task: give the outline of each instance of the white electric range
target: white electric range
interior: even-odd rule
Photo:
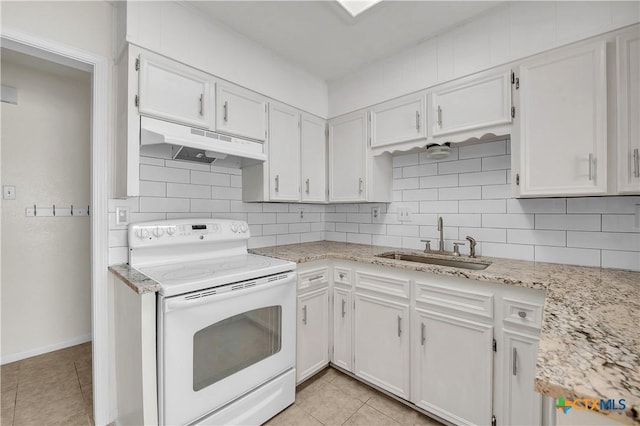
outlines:
[[[168,425],[185,424],[261,424],[292,403],[295,397],[295,263],[247,253],[249,229],[245,222],[219,219],[184,219],[131,224],[129,228],[130,265],[158,282],[161,287],[157,299],[158,327],[157,342],[158,364],[158,402],[160,423]]]

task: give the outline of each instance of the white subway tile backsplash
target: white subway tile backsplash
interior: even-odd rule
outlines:
[[[610,215],[606,214],[602,216],[602,231],[607,232],[633,232],[635,233],[640,232],[640,228],[637,227],[635,215]]]
[[[392,184],[393,190],[419,189],[419,178],[415,177],[411,178],[401,179],[395,179]]]
[[[230,178],[230,186],[237,188],[241,188],[242,186],[242,177],[238,175],[231,175]]]
[[[411,189],[403,191],[402,200],[405,201],[411,201],[434,200],[438,199],[438,189]]]
[[[535,229],[562,230],[593,231],[601,231],[601,215],[585,214],[535,214]]]
[[[236,200],[242,200],[242,192],[241,188],[227,187],[215,186],[211,186],[211,196],[213,199]]]
[[[376,223],[374,224],[360,224],[359,227],[359,233],[370,234],[383,235],[387,233],[387,225],[383,224]]]
[[[613,214],[633,214],[635,211],[635,205],[640,203],[640,196],[624,196],[620,197],[605,197],[573,198],[567,200],[567,213],[590,213]]]
[[[336,232],[344,232],[357,233],[359,229],[359,225],[356,223],[336,223],[336,229],[335,227]]]
[[[324,232],[310,232],[306,233],[301,233],[300,236],[300,242],[303,243],[307,242],[320,241],[325,239],[324,234]]]
[[[439,235],[439,231],[437,230],[437,226],[420,226],[420,232],[419,236],[423,239],[430,239],[432,249],[437,249],[438,245]],[[443,238],[446,240],[457,240],[459,237],[459,227],[451,227],[445,226],[443,230]]]
[[[465,200],[480,199],[482,195],[482,187],[478,186],[470,186],[466,187],[456,187],[438,188],[438,200]]]
[[[409,166],[418,165],[419,161],[419,158],[417,154],[408,154],[404,155],[398,155],[393,157],[393,167],[402,167]]]
[[[492,228],[470,228],[461,227],[459,230],[459,239],[464,240],[468,235],[480,242],[487,242],[506,243],[506,229]],[[465,243],[468,245],[468,242]]]
[[[640,252],[636,251],[622,251],[602,250],[602,267],[607,268],[627,269],[628,270],[640,271]]]
[[[170,183],[166,183],[166,196],[169,197],[186,198],[190,198],[211,199],[211,187],[206,185],[186,184]]]
[[[481,159],[476,158],[474,159],[460,160],[456,161],[442,162],[438,163],[438,174],[443,175],[448,174],[477,172],[481,171]]]
[[[410,236],[417,237],[419,234],[419,225],[387,225],[387,234],[394,236]]]
[[[627,251],[640,251],[640,234],[636,233],[623,233],[601,232],[589,232],[567,231],[567,246],[572,247],[594,248]]]
[[[276,236],[272,235],[273,236],[265,236],[253,237],[249,239],[248,246],[250,248],[256,248],[273,246],[277,244]]]
[[[164,159],[156,158],[152,157],[140,156],[140,161],[139,159],[140,164],[145,164],[150,165],[161,166],[161,167],[165,165],[165,161]]]
[[[346,233],[342,232],[336,232],[326,231],[325,233],[325,237],[327,241],[346,242]]]
[[[165,167],[144,164],[140,164],[140,180],[169,182],[184,183],[189,183],[190,170]]]
[[[190,212],[190,200],[186,198],[171,198],[149,197],[139,197],[140,205],[140,212]]]
[[[488,185],[482,186],[482,199],[506,199],[510,198],[511,194],[511,186],[508,184],[504,184],[502,185]]]
[[[481,214],[442,214],[440,215],[443,219],[444,226],[470,227],[481,227]]]
[[[230,207],[231,211],[242,212],[262,212],[262,203],[244,203],[240,201],[234,200],[230,200]]]
[[[494,156],[506,154],[506,148],[507,142],[503,140],[501,141],[478,143],[459,147],[459,160],[471,158]]]
[[[506,213],[506,200],[460,200],[459,203],[459,213]]]
[[[433,188],[458,187],[458,174],[451,174],[449,175],[443,175],[433,176],[421,177],[419,181],[419,188]]]
[[[277,223],[296,223],[301,221],[299,213],[279,212],[277,214],[276,212]]]
[[[300,243],[301,239],[300,234],[282,234],[276,236],[276,245],[280,245],[293,244]]]
[[[264,203],[263,206],[263,212],[268,213],[287,213],[289,212],[289,208],[288,204],[280,203]]]
[[[126,229],[120,230],[109,230],[109,247],[126,247],[128,244],[128,234]]]
[[[503,228],[526,229],[534,229],[534,214],[482,214],[482,226],[489,228]]]
[[[507,229],[507,242],[515,244],[546,245],[544,246],[566,246],[566,231],[533,230],[513,229]]]
[[[129,252],[128,247],[110,247],[108,251],[109,261],[110,265],[117,264],[122,264],[128,262],[128,258]]]
[[[201,171],[210,172],[210,164],[204,164],[192,162],[183,161],[169,160],[165,160],[166,167],[180,168],[184,169],[197,170]]]
[[[289,233],[289,225],[285,223],[286,224],[266,224],[262,225],[262,235],[273,235],[284,234]]]
[[[248,224],[272,224],[276,223],[276,213],[248,213]]]
[[[438,173],[438,164],[421,164],[421,165],[402,167],[402,177],[405,178],[417,177],[437,175]]]
[[[498,155],[500,156],[486,157],[482,158],[482,171],[499,170],[506,170],[511,168],[511,155]]]
[[[497,257],[527,260],[534,261],[534,245],[506,244],[483,242],[481,246],[481,250],[480,252],[482,256]]]
[[[216,200],[194,199],[190,199],[190,211],[193,212],[226,213],[230,212],[230,200]]]
[[[192,170],[190,176],[190,182],[194,184],[210,185],[223,186],[230,186],[231,176],[230,174],[215,173],[200,171]]]
[[[420,213],[436,213],[440,214],[445,213],[458,213],[458,201],[422,201],[419,206]]]
[[[558,263],[600,267],[600,250],[594,249],[585,249],[560,247],[535,246],[535,260],[541,262]]]
[[[372,237],[371,239],[372,236],[368,234],[354,233],[347,233],[347,242],[349,243],[362,244],[371,245]]]
[[[507,202],[507,213],[566,213],[566,200],[561,198],[557,199],[509,199]]]
[[[506,184],[506,170],[498,170],[496,171],[489,171],[470,173],[461,174],[459,177],[459,186],[489,185]]]
[[[347,222],[358,223],[370,223],[372,222],[372,218],[371,213],[348,213],[346,218]]]
[[[166,189],[168,184],[164,182],[152,181],[148,181],[140,180],[140,195],[150,197],[166,197],[167,195]]]
[[[288,232],[291,233],[307,233],[311,232],[311,224],[309,223],[293,223],[288,225]]]

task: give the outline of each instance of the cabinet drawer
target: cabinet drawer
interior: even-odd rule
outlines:
[[[351,270],[347,268],[345,268],[335,267],[334,270],[333,275],[334,283],[339,284],[341,284],[351,286]]]
[[[379,274],[374,275],[356,270],[355,275],[356,288],[359,290],[363,289],[391,296],[394,296],[406,299],[410,297],[410,281],[405,279],[400,279],[388,276],[384,276]]]
[[[494,310],[493,295],[489,293],[474,292],[448,287],[416,282],[416,300],[417,304],[444,313],[453,313],[467,317],[479,317],[487,319],[493,319],[494,315]]]
[[[542,315],[542,306],[537,304],[530,303],[519,300],[504,298],[503,319],[504,323],[514,325],[522,326],[539,329],[541,325]]]
[[[329,278],[329,267],[323,267],[321,268],[313,269],[298,273],[298,289],[303,289],[320,285],[324,284],[328,284]]]

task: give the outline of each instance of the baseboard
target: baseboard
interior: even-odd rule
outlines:
[[[77,345],[91,341],[92,337],[91,333],[65,341],[45,346],[44,346],[13,354],[2,356],[0,360],[0,365],[3,365],[31,357],[54,351]]]

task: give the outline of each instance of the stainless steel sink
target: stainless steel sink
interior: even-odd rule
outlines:
[[[484,270],[491,264],[472,262],[454,259],[446,259],[424,255],[415,255],[393,252],[389,252],[376,255],[376,257],[391,259],[428,264],[459,268],[473,270]]]

